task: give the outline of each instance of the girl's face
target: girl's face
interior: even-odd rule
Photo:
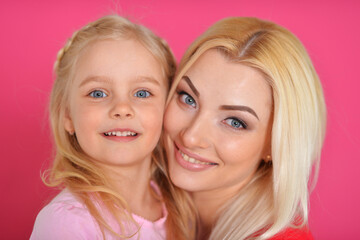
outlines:
[[[75,69],[73,85],[70,90],[70,104],[65,121],[65,127],[68,132],[75,132],[78,142],[85,153],[100,164],[111,166],[130,166],[134,164],[144,162],[144,158],[150,160],[150,156],[158,141],[162,127],[162,122],[167,91],[167,84],[162,72],[161,66],[146,48],[135,40],[103,40],[92,43],[81,52]]]
[[[195,62],[182,78],[167,108],[164,123],[168,150],[170,176],[175,185],[192,192],[202,192],[231,194],[236,192],[251,179],[259,164],[270,152],[270,137],[272,106],[272,93],[270,87],[260,72],[252,68],[239,63],[231,62],[216,50],[208,50]]]

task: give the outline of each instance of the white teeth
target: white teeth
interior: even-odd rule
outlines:
[[[107,136],[125,136],[123,137],[128,136],[135,136],[136,134],[135,132],[127,131],[122,131],[124,132],[118,131],[111,131],[113,132],[108,132],[104,134]]]
[[[188,162],[193,163],[205,165],[215,165],[214,163],[204,162],[197,160],[191,157],[190,157],[179,150],[180,153],[184,160]]]

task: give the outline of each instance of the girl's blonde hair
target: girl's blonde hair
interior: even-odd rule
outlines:
[[[176,64],[172,52],[165,41],[143,26],[133,23],[126,19],[116,15],[103,17],[87,25],[73,34],[66,44],[58,53],[54,68],[56,77],[51,94],[50,107],[50,116],[52,131],[55,139],[56,149],[56,155],[52,167],[43,176],[43,182],[49,186],[66,187],[83,201],[88,209],[99,225],[104,237],[105,229],[118,236],[126,238],[132,236],[115,232],[102,215],[102,211],[98,207],[100,203],[116,219],[124,234],[124,221],[132,223],[138,227],[132,218],[127,203],[120,194],[111,189],[109,182],[100,168],[90,161],[77,142],[76,136],[68,133],[64,127],[64,119],[69,107],[69,91],[72,85],[74,73],[80,52],[85,50],[88,45],[96,41],[111,39],[115,40],[130,39],[140,42],[152,54],[162,67],[164,76],[169,86],[175,74]],[[152,177],[160,187],[162,191],[162,196],[169,212],[167,222],[167,233],[168,239],[178,236],[180,240],[193,238],[189,230],[191,222],[189,219],[193,219],[190,208],[186,208],[188,201],[187,195],[178,189],[174,189],[171,185],[165,167],[163,148],[159,142],[152,155]],[[117,213],[119,208],[123,210],[121,215]]]
[[[271,149],[272,163],[268,164],[261,160],[259,166],[253,178],[219,213],[219,217],[212,231],[210,239],[266,239],[278,233],[286,227],[302,227],[307,224],[308,216],[308,204],[309,196],[308,185],[313,165],[315,165],[313,183],[315,183],[318,171],[320,155],[325,133],[326,115],[325,104],[321,85],[308,54],[302,44],[294,35],[284,28],[273,23],[253,18],[236,17],[224,19],[214,24],[193,43],[186,52],[180,63],[177,75],[170,91],[170,97],[174,92],[176,87],[181,78],[200,56],[209,49],[217,49],[233,62],[237,62],[254,68],[261,72],[272,88],[273,98],[273,119],[271,143]]]

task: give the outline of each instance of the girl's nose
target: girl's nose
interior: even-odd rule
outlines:
[[[209,127],[209,125],[208,121],[205,117],[197,116],[180,132],[184,147],[191,149],[200,148],[204,149],[209,147],[210,145],[211,138],[210,134],[211,130]]]
[[[114,119],[123,119],[130,118],[130,119],[134,117],[134,111],[132,107],[130,102],[126,101],[120,101],[116,103],[115,103],[111,110],[110,111],[110,117]]]

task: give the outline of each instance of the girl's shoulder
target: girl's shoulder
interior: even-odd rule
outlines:
[[[70,192],[66,189],[65,189],[57,195],[53,200],[40,211],[36,218],[32,234],[30,238],[31,240],[40,239],[89,239],[89,236],[93,237],[99,235],[101,238],[101,231],[85,205]]]
[[[274,236],[268,240],[314,240],[314,239],[310,231],[307,227],[303,227],[305,228],[287,228]]]

